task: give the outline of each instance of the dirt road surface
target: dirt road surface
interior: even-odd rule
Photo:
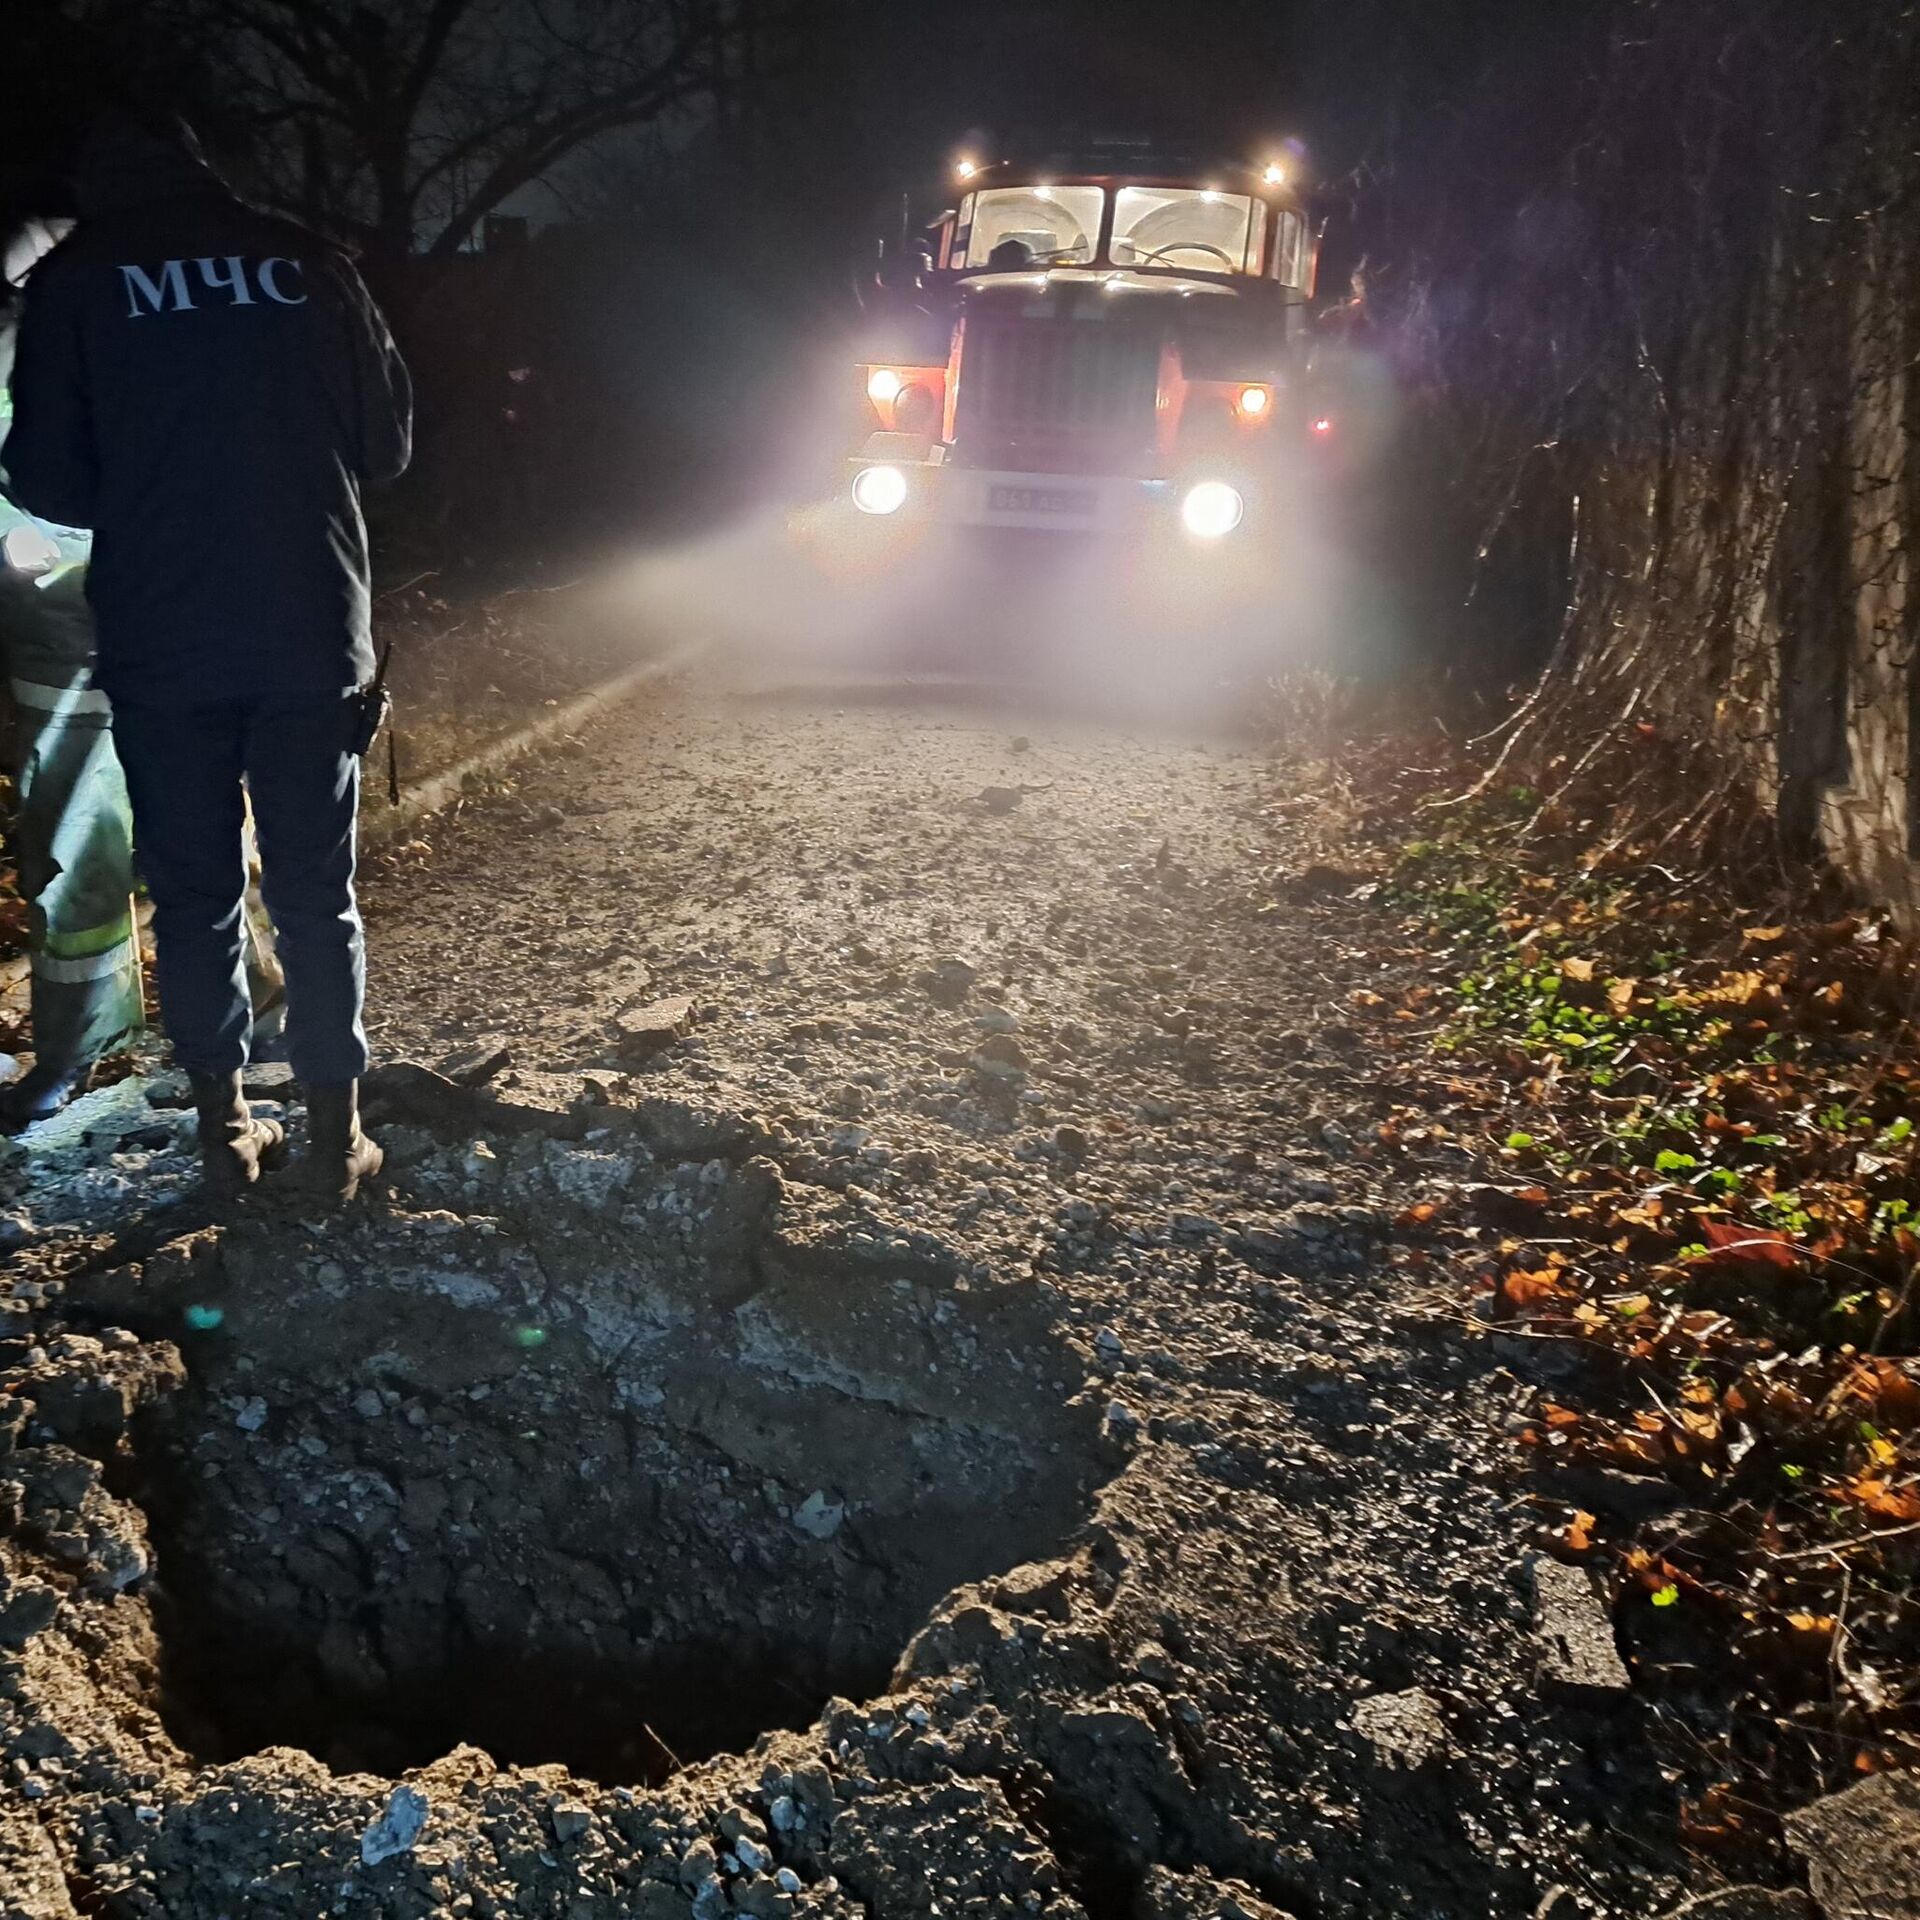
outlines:
[[[695,682],[652,694],[368,876],[376,1050],[450,1076],[388,1070],[373,1098],[394,1162],[385,1197],[324,1230],[255,1209],[172,1242],[108,1250],[20,1217],[10,1374],[0,1871],[22,1914],[281,1915],[1089,1915],[1090,1920],[1659,1915],[1717,1880],[1675,1840],[1679,1767],[1636,1702],[1586,1574],[1542,1558],[1507,1434],[1538,1392],[1401,1237],[1403,1211],[1475,1170],[1443,1146],[1386,1161],[1373,1139],[1397,1076],[1345,1023],[1353,994],[1400,982],[1347,907],[1273,884],[1310,866],[1313,806],[1256,750],[934,701],[770,694]],[[122,1172],[184,1180],[183,1138],[165,1082],[94,1096]],[[1741,1912],[1810,1913],[1789,1893]]]

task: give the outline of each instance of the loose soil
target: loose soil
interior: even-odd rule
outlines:
[[[291,1268],[279,1233],[247,1230],[148,1268],[116,1318],[171,1317],[155,1291],[177,1281],[221,1326],[188,1346],[189,1385],[135,1427],[133,1475],[163,1573],[164,1713],[185,1748],[207,1760],[297,1744],[341,1771],[400,1771],[467,1741],[509,1759],[635,1782],[815,1716],[830,1697],[878,1692],[929,1607],[951,1588],[1057,1552],[1084,1516],[1099,1453],[1097,1416],[1049,1394],[1045,1317],[902,1246],[892,1276],[799,1236],[798,1214],[768,1221],[781,1182],[770,1162],[663,1169],[614,1112],[575,1146],[535,1135],[479,1167],[495,1232],[404,1216],[370,1241]],[[472,1203],[471,1181],[422,1162],[412,1182]]]
[[[1726,1869],[1681,1842],[1688,1750],[1640,1699],[1593,1587],[1551,1559],[1509,1431],[1537,1414],[1541,1382],[1523,1343],[1496,1340],[1400,1225],[1410,1203],[1482,1176],[1458,1141],[1384,1154],[1376,1136],[1409,1071],[1392,1035],[1362,1041],[1351,997],[1417,979],[1418,961],[1377,961],[1339,909],[1275,908],[1274,872],[1308,865],[1321,803],[1258,753],[966,712],[788,705],[695,686],[627,709],[370,880],[378,1043],[390,1066],[371,1090],[393,1177],[369,1205],[322,1229],[258,1205],[206,1223],[132,1216],[111,1243],[72,1196],[91,1145],[84,1114],[42,1191],[20,1170],[5,1346],[0,1853],[46,1915],[643,1915],[1045,1915],[1070,1920],[1656,1915],[1734,1875],[1773,1887],[1750,1912],[1808,1914],[1792,1854],[1769,1843]],[[161,1082],[89,1096],[144,1182],[183,1181],[183,1137]]]

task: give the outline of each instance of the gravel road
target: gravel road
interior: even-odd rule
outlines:
[[[1538,1398],[1399,1231],[1402,1212],[1469,1163],[1385,1155],[1374,1138],[1398,1077],[1346,1023],[1354,994],[1403,981],[1420,957],[1371,951],[1358,908],[1289,905],[1274,876],[1310,865],[1315,804],[1258,752],[943,701],[745,690],[710,680],[657,689],[368,874],[376,1047],[487,1088],[389,1074],[380,1093],[395,1164],[390,1195],[328,1234],[242,1217],[134,1266],[51,1254],[10,1349],[15,1391],[42,1400],[16,1455],[29,1527],[5,1552],[25,1614],[4,1632],[15,1715],[0,1856],[58,1866],[78,1911],[169,1915],[1044,1914],[1072,1920],[1659,1915],[1717,1880],[1676,1841],[1676,1774],[1634,1698],[1584,1574],[1548,1563],[1506,1432]],[[115,1381],[117,1468],[88,1475],[99,1380]],[[591,1652],[598,1699],[559,1685]],[[406,1725],[367,1704],[405,1696]]]
[[[1151,1862],[1237,1875],[1295,1914],[1531,1913],[1557,1885],[1645,1914],[1670,1890],[1659,1812],[1631,1837],[1637,1793],[1664,1804],[1611,1690],[1542,1692],[1528,1515],[1500,1431],[1533,1392],[1460,1335],[1457,1307],[1405,1263],[1392,1222],[1416,1196],[1360,1153],[1392,1078],[1353,1050],[1345,1009],[1379,963],[1340,942],[1338,924],[1270,910],[1268,876],[1305,857],[1275,821],[1293,803],[1258,750],[1066,724],[980,704],[691,686],[616,716],[499,810],[458,823],[424,866],[371,883],[381,1049],[431,1061],[489,1031],[530,1067],[595,1074],[621,1098],[664,1096],[754,1117],[777,1133],[788,1179],[819,1183],[980,1262],[1001,1282],[1047,1287],[1110,1429],[1139,1454],[1098,1506],[1100,1544],[1054,1628],[1017,1648],[1009,1695],[1076,1701],[1081,1725],[1042,1737],[1050,1754],[1075,1741],[1090,1872],[1126,1886]],[[692,1032],[626,1078],[649,1005],[691,1000]]]

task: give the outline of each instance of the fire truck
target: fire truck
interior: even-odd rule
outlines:
[[[1316,410],[1304,369],[1317,246],[1287,157],[1200,169],[1094,155],[1029,164],[964,157],[954,166],[953,207],[923,231],[890,246],[861,345],[866,435],[851,459],[844,498],[869,522],[1125,536],[1153,533],[1203,548],[1220,546],[1278,514],[1289,478],[1333,424]]]

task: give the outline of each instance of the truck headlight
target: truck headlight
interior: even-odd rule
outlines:
[[[1239,526],[1244,515],[1245,504],[1241,492],[1226,482],[1210,480],[1198,483],[1187,492],[1181,504],[1182,519],[1189,532],[1201,539],[1215,539],[1225,536]]]
[[[899,467],[884,465],[865,467],[854,477],[851,494],[857,507],[868,515],[885,516],[898,512],[906,502],[909,490],[907,477]]]
[[[1262,417],[1268,413],[1272,402],[1272,391],[1264,385],[1249,385],[1241,389],[1236,400],[1237,409],[1243,417],[1250,419]]]
[[[869,396],[877,406],[884,407],[891,405],[900,395],[906,383],[898,372],[890,368],[878,367],[870,373],[867,386]]]

